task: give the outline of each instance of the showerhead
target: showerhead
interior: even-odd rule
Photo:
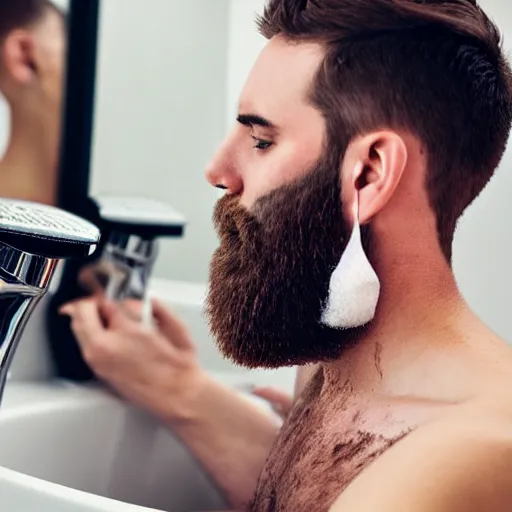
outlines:
[[[93,253],[100,239],[100,232],[97,227],[81,218],[55,207],[20,200],[0,198],[0,243],[6,244],[15,248],[20,251],[49,258],[64,259],[75,257],[85,257]]]
[[[99,241],[100,235],[99,229],[83,219],[57,208],[36,203],[12,199],[0,198],[0,383],[0,403],[7,379],[8,371],[17,348],[24,327],[35,307],[48,289],[59,260],[75,257],[86,257],[94,251]]]

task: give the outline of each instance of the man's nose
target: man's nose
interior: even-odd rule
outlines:
[[[225,190],[230,194],[238,194],[242,192],[243,188],[243,183],[241,175],[237,170],[237,167],[235,159],[230,153],[225,145],[223,145],[214,156],[205,170],[205,175],[208,182],[215,187]]]

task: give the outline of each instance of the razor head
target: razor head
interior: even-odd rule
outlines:
[[[59,208],[33,202],[14,199],[0,198],[0,243],[6,244],[20,251],[30,254],[56,259],[80,258],[87,257],[95,251],[100,238],[100,230],[91,223]]]

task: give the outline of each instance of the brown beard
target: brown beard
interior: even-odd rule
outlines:
[[[214,213],[214,224],[220,238],[220,245],[213,256],[210,268],[209,290],[206,302],[206,311],[211,331],[222,353],[236,363],[249,368],[291,366],[335,359],[360,336],[361,329],[335,330],[320,323],[321,314],[328,296],[330,278],[348,242],[350,228],[342,213],[341,190],[338,167],[320,163],[315,169],[296,182],[280,187],[257,201],[250,212],[239,205],[239,196],[227,195],[218,201]]]

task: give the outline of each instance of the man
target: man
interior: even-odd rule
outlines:
[[[6,151],[0,163],[1,196],[37,201],[48,204],[55,204],[57,199],[58,167],[63,79],[66,37],[64,16],[49,0],[5,0],[0,3],[0,91],[8,103],[11,115],[10,136]]]
[[[207,170],[208,181],[227,191],[215,209],[214,219],[221,241],[212,261],[207,309],[212,330],[223,353],[249,368],[300,365],[312,373],[274,442],[277,430],[269,420],[207,377],[196,365],[191,342],[180,324],[156,303],[157,332],[151,334],[121,313],[117,306],[90,299],[65,307],[86,357],[98,374],[128,398],[156,414],[181,436],[237,508],[255,511],[417,511],[421,512],[509,510],[512,502],[512,355],[509,347],[475,316],[458,291],[450,264],[452,239],[458,218],[488,182],[502,157],[510,131],[512,75],[501,51],[498,31],[473,0],[430,1],[392,0],[271,0],[258,26],[269,42],[253,68],[240,99],[238,122]]]

